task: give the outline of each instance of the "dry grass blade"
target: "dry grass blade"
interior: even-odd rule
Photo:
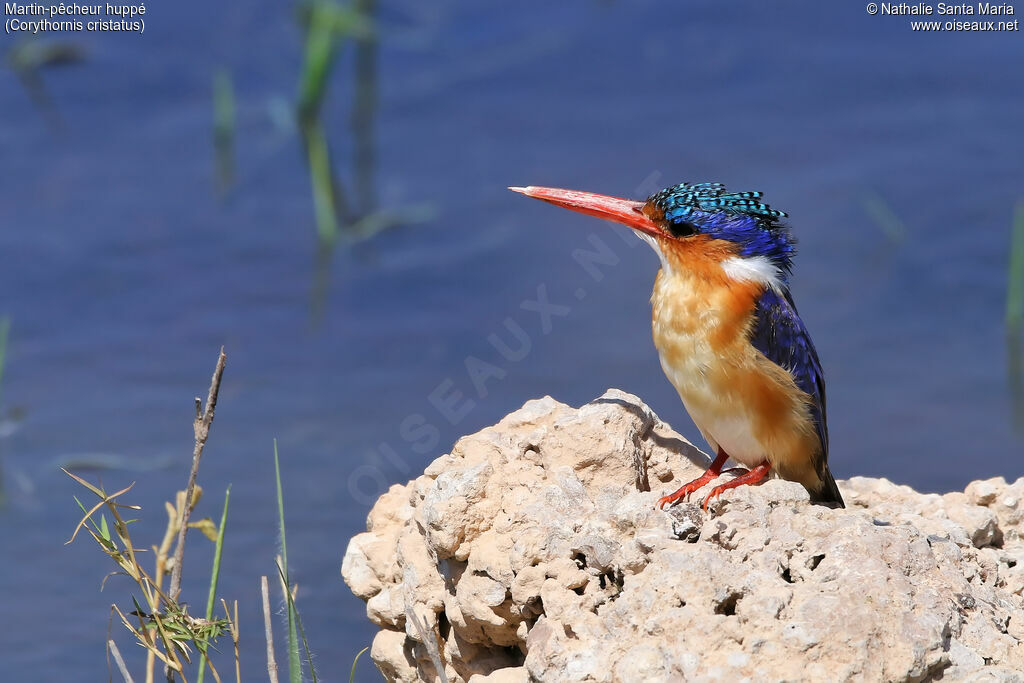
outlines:
[[[110,639],[107,644],[110,652],[125,682],[126,683],[134,683],[134,680],[128,671],[120,652],[114,640]]]
[[[413,609],[411,605],[407,605],[405,611],[407,620],[412,623],[435,668],[435,670],[442,683],[449,683],[442,659],[433,630],[428,632],[424,624]]]
[[[214,677],[216,683],[221,683],[221,679],[218,671],[211,660],[207,657],[204,661],[209,665],[211,672]]]
[[[233,617],[229,610],[226,602],[222,597],[221,601],[225,614],[231,626],[231,633],[234,649],[236,683],[241,683],[239,647],[240,632],[238,622],[238,602],[234,600],[234,610]]]
[[[109,503],[113,506],[114,499],[127,492],[134,486],[134,482],[127,487],[109,496],[106,495],[104,491],[90,484],[81,478],[62,468],[64,472],[74,479],[88,488],[102,499],[90,509],[86,513],[76,526],[72,535],[65,545],[72,543],[83,526],[85,526],[93,514],[101,508]],[[141,509],[137,506],[122,505],[128,509]]]
[[[90,483],[86,480],[72,473],[63,467],[60,467],[62,471],[81,485],[89,490],[99,497],[104,499],[106,495],[102,489]]]
[[[267,652],[267,670],[270,683],[278,683],[278,669],[274,652],[272,625],[270,609],[268,581],[267,576],[261,576],[261,594],[265,627],[265,633]]]
[[[126,628],[137,637],[141,645],[158,658],[167,666],[173,669],[180,670],[180,666],[177,662],[173,661],[162,652],[148,636],[148,631],[143,620],[139,616],[139,621],[140,625],[137,629],[124,613],[114,604],[112,607],[119,617]]]

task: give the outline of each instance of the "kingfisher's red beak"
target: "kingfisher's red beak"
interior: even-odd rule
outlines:
[[[587,192],[545,187],[527,186],[529,187],[508,187],[512,191],[581,213],[625,225],[638,231],[655,237],[664,236],[663,231],[642,212],[645,202],[630,200]]]

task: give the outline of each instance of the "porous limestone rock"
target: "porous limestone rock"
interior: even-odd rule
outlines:
[[[656,499],[700,474],[709,459],[658,419],[637,397],[615,390],[576,410],[548,397],[529,402],[494,426],[462,439],[406,486],[394,486],[372,507],[366,531],[350,540],[341,571],[354,594],[367,601],[367,615],[380,629],[370,653],[388,681],[443,680],[479,683],[757,680],[1024,681],[1024,477],[1009,485],[1002,479],[972,482],[963,493],[921,494],[883,479],[854,478],[839,483],[849,507],[843,511],[811,505],[801,485],[776,479],[726,492],[705,512],[692,502],[657,510]]]

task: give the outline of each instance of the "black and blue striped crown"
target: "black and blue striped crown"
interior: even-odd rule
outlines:
[[[722,183],[704,183],[690,184],[685,182],[659,191],[646,200],[658,207],[669,221],[694,209],[710,213],[722,211],[753,216],[771,221],[788,215],[784,212],[774,209],[759,200],[764,194],[758,191],[738,192],[729,192]]]

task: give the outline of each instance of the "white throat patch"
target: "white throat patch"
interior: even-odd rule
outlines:
[[[744,282],[756,282],[779,293],[785,289],[780,268],[765,256],[757,256],[747,257],[733,256],[722,261],[721,266],[726,275],[735,281]],[[672,274],[672,268],[661,247],[657,238],[647,234],[637,232],[639,236],[652,247],[659,257],[663,269],[668,274]]]
[[[778,292],[783,292],[782,271],[769,258],[762,256],[744,257],[734,256],[722,261],[721,265],[726,274],[734,280],[744,282],[757,282]]]
[[[644,241],[648,243],[657,254],[660,260],[663,270],[665,270],[667,274],[672,272],[672,269],[663,252],[657,239],[651,235],[637,231],[637,233]]]

